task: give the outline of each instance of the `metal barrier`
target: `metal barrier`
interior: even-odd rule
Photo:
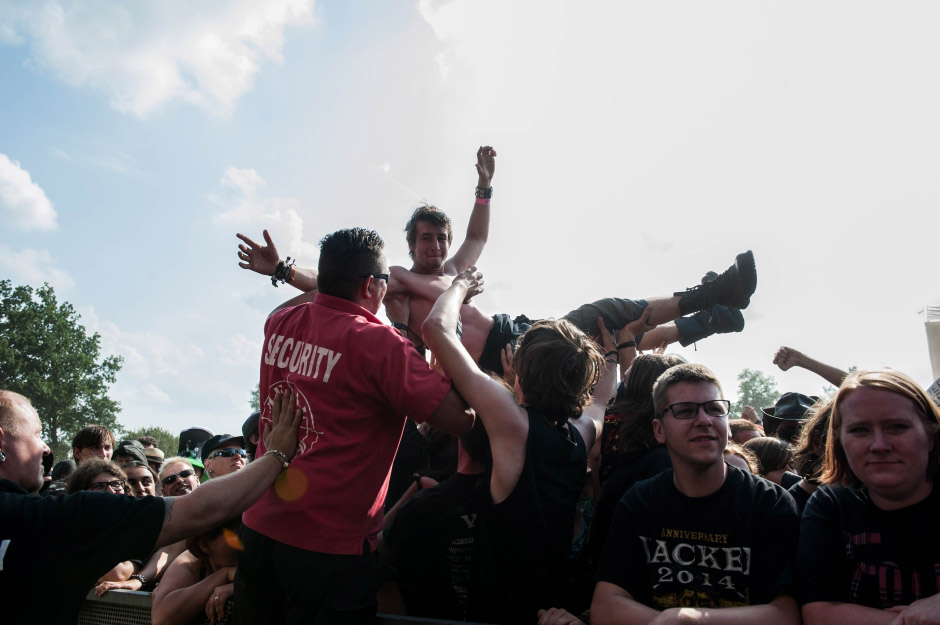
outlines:
[[[79,625],[151,625],[151,594],[147,592],[120,590],[112,590],[97,598],[92,590],[88,595],[80,612],[78,621]],[[376,625],[482,625],[466,622],[419,618],[420,617],[377,614]]]
[[[145,592],[122,590],[115,590],[107,592],[102,597],[97,597],[92,589],[81,608],[78,621],[79,625],[151,625],[151,593]]]

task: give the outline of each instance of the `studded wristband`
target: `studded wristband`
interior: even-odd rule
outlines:
[[[283,469],[287,469],[289,466],[289,462],[285,454],[277,449],[271,449],[265,452],[264,456],[274,456],[281,464]]]

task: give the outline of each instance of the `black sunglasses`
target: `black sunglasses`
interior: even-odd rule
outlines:
[[[246,450],[238,448],[223,448],[212,453],[209,457],[209,459],[217,457],[231,457],[237,455],[243,458],[247,458],[247,454]]]
[[[163,486],[168,486],[174,483],[178,478],[183,479],[187,478],[195,474],[195,471],[191,469],[187,469],[175,474],[170,475],[162,478],[161,482]]]
[[[365,274],[359,275],[359,278],[366,278],[371,277],[375,279],[384,280],[387,284],[389,280],[389,273],[371,273],[369,274]]]

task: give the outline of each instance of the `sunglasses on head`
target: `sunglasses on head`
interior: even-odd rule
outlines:
[[[243,458],[247,458],[247,453],[244,449],[236,448],[223,448],[212,453],[209,457],[209,459],[217,457],[231,457],[237,455]]]
[[[169,475],[161,479],[162,486],[168,486],[174,483],[178,478],[183,479],[187,478],[195,474],[195,471],[191,469],[187,469],[175,474]]]

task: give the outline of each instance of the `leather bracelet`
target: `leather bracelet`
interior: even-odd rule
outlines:
[[[637,344],[635,340],[630,340],[632,341],[626,341],[622,343],[617,345],[617,350],[624,349],[630,347],[632,347],[637,348]]]
[[[286,470],[289,466],[289,462],[285,454],[277,449],[271,449],[267,450],[263,456],[273,456],[280,462],[282,466],[282,470]]]
[[[611,350],[604,354],[605,361],[608,357],[612,356],[619,358],[617,351],[613,350]],[[615,361],[609,361],[608,359],[608,362],[617,362]]]

